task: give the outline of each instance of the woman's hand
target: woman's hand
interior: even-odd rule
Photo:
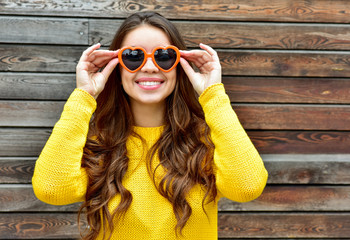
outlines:
[[[181,51],[180,63],[185,72],[189,78],[195,90],[199,95],[208,87],[212,85],[217,83],[221,83],[221,68],[220,61],[216,52],[216,51],[207,45],[203,44],[200,44],[200,48],[204,50]],[[188,61],[192,62],[198,68],[200,72],[195,72],[194,70],[188,62]]]
[[[111,73],[116,66],[119,62],[119,59],[117,57],[119,51],[100,50],[96,50],[100,48],[100,44],[95,44],[84,51],[77,65],[76,70],[76,83],[77,87],[86,91],[92,95],[96,99],[97,97],[102,91]],[[100,72],[99,70],[103,68]]]

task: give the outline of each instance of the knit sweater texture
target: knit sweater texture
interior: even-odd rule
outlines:
[[[194,186],[186,198],[192,209],[192,214],[185,226],[181,236],[177,236],[174,229],[177,222],[171,204],[159,194],[147,170],[145,152],[159,139],[164,127],[141,127],[135,126],[134,131],[146,140],[146,147],[139,138],[130,136],[127,142],[127,155],[129,159],[129,166],[126,174],[123,179],[123,185],[132,193],[133,199],[130,207],[121,221],[114,220],[114,231],[111,239],[120,240],[150,239],[161,240],[189,239],[193,240],[218,239],[217,226],[217,220],[218,216],[217,201],[205,205],[206,215],[202,207],[202,202],[205,192],[201,186]],[[66,103],[60,119],[55,125],[51,135],[37,161],[32,181],[34,191],[37,197],[44,202],[55,205],[64,205],[84,201],[88,183],[88,177],[85,169],[81,167],[81,161],[87,137],[90,119],[96,108],[96,100],[84,90],[75,89]],[[199,101],[205,113],[205,120],[211,130],[211,138],[215,146],[214,155],[214,169],[218,193],[217,200],[223,197],[239,202],[245,202],[257,198],[262,192],[266,184],[268,174],[258,153],[244,130],[231,106],[230,102],[222,84],[216,84],[207,88],[199,97]],[[109,203],[109,208],[111,212],[117,207],[121,197],[117,194]],[[96,238],[102,239],[102,233]]]

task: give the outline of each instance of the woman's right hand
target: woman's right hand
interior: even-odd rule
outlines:
[[[86,91],[90,94],[96,99],[103,89],[111,73],[116,66],[119,62],[118,55],[118,51],[101,50],[97,50],[102,46],[98,43],[90,47],[84,51],[77,65],[76,70],[76,83],[77,87]],[[102,67],[103,71],[99,71]]]

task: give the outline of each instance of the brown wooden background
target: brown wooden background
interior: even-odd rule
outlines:
[[[225,86],[233,106],[263,158],[270,175],[267,188],[260,198],[252,202],[240,204],[223,199],[219,205],[219,237],[223,239],[274,239],[342,239],[350,239],[350,24],[350,0],[236,0],[170,0],[164,1],[146,0],[142,1],[74,0],[70,1],[56,0],[36,1],[0,0],[0,239],[78,239],[76,219],[77,205],[65,206],[49,206],[37,200],[32,192],[31,179],[35,161],[60,114],[65,101],[75,86],[75,66],[82,51],[90,45],[99,42],[107,47],[122,20],[133,11],[156,10],[173,20],[183,34],[189,47],[196,47],[201,41],[216,48],[222,61]]]

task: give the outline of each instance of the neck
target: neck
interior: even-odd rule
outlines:
[[[131,106],[135,124],[135,126],[146,127],[156,127],[161,126],[164,124],[165,102],[153,104],[140,104],[132,101]]]

